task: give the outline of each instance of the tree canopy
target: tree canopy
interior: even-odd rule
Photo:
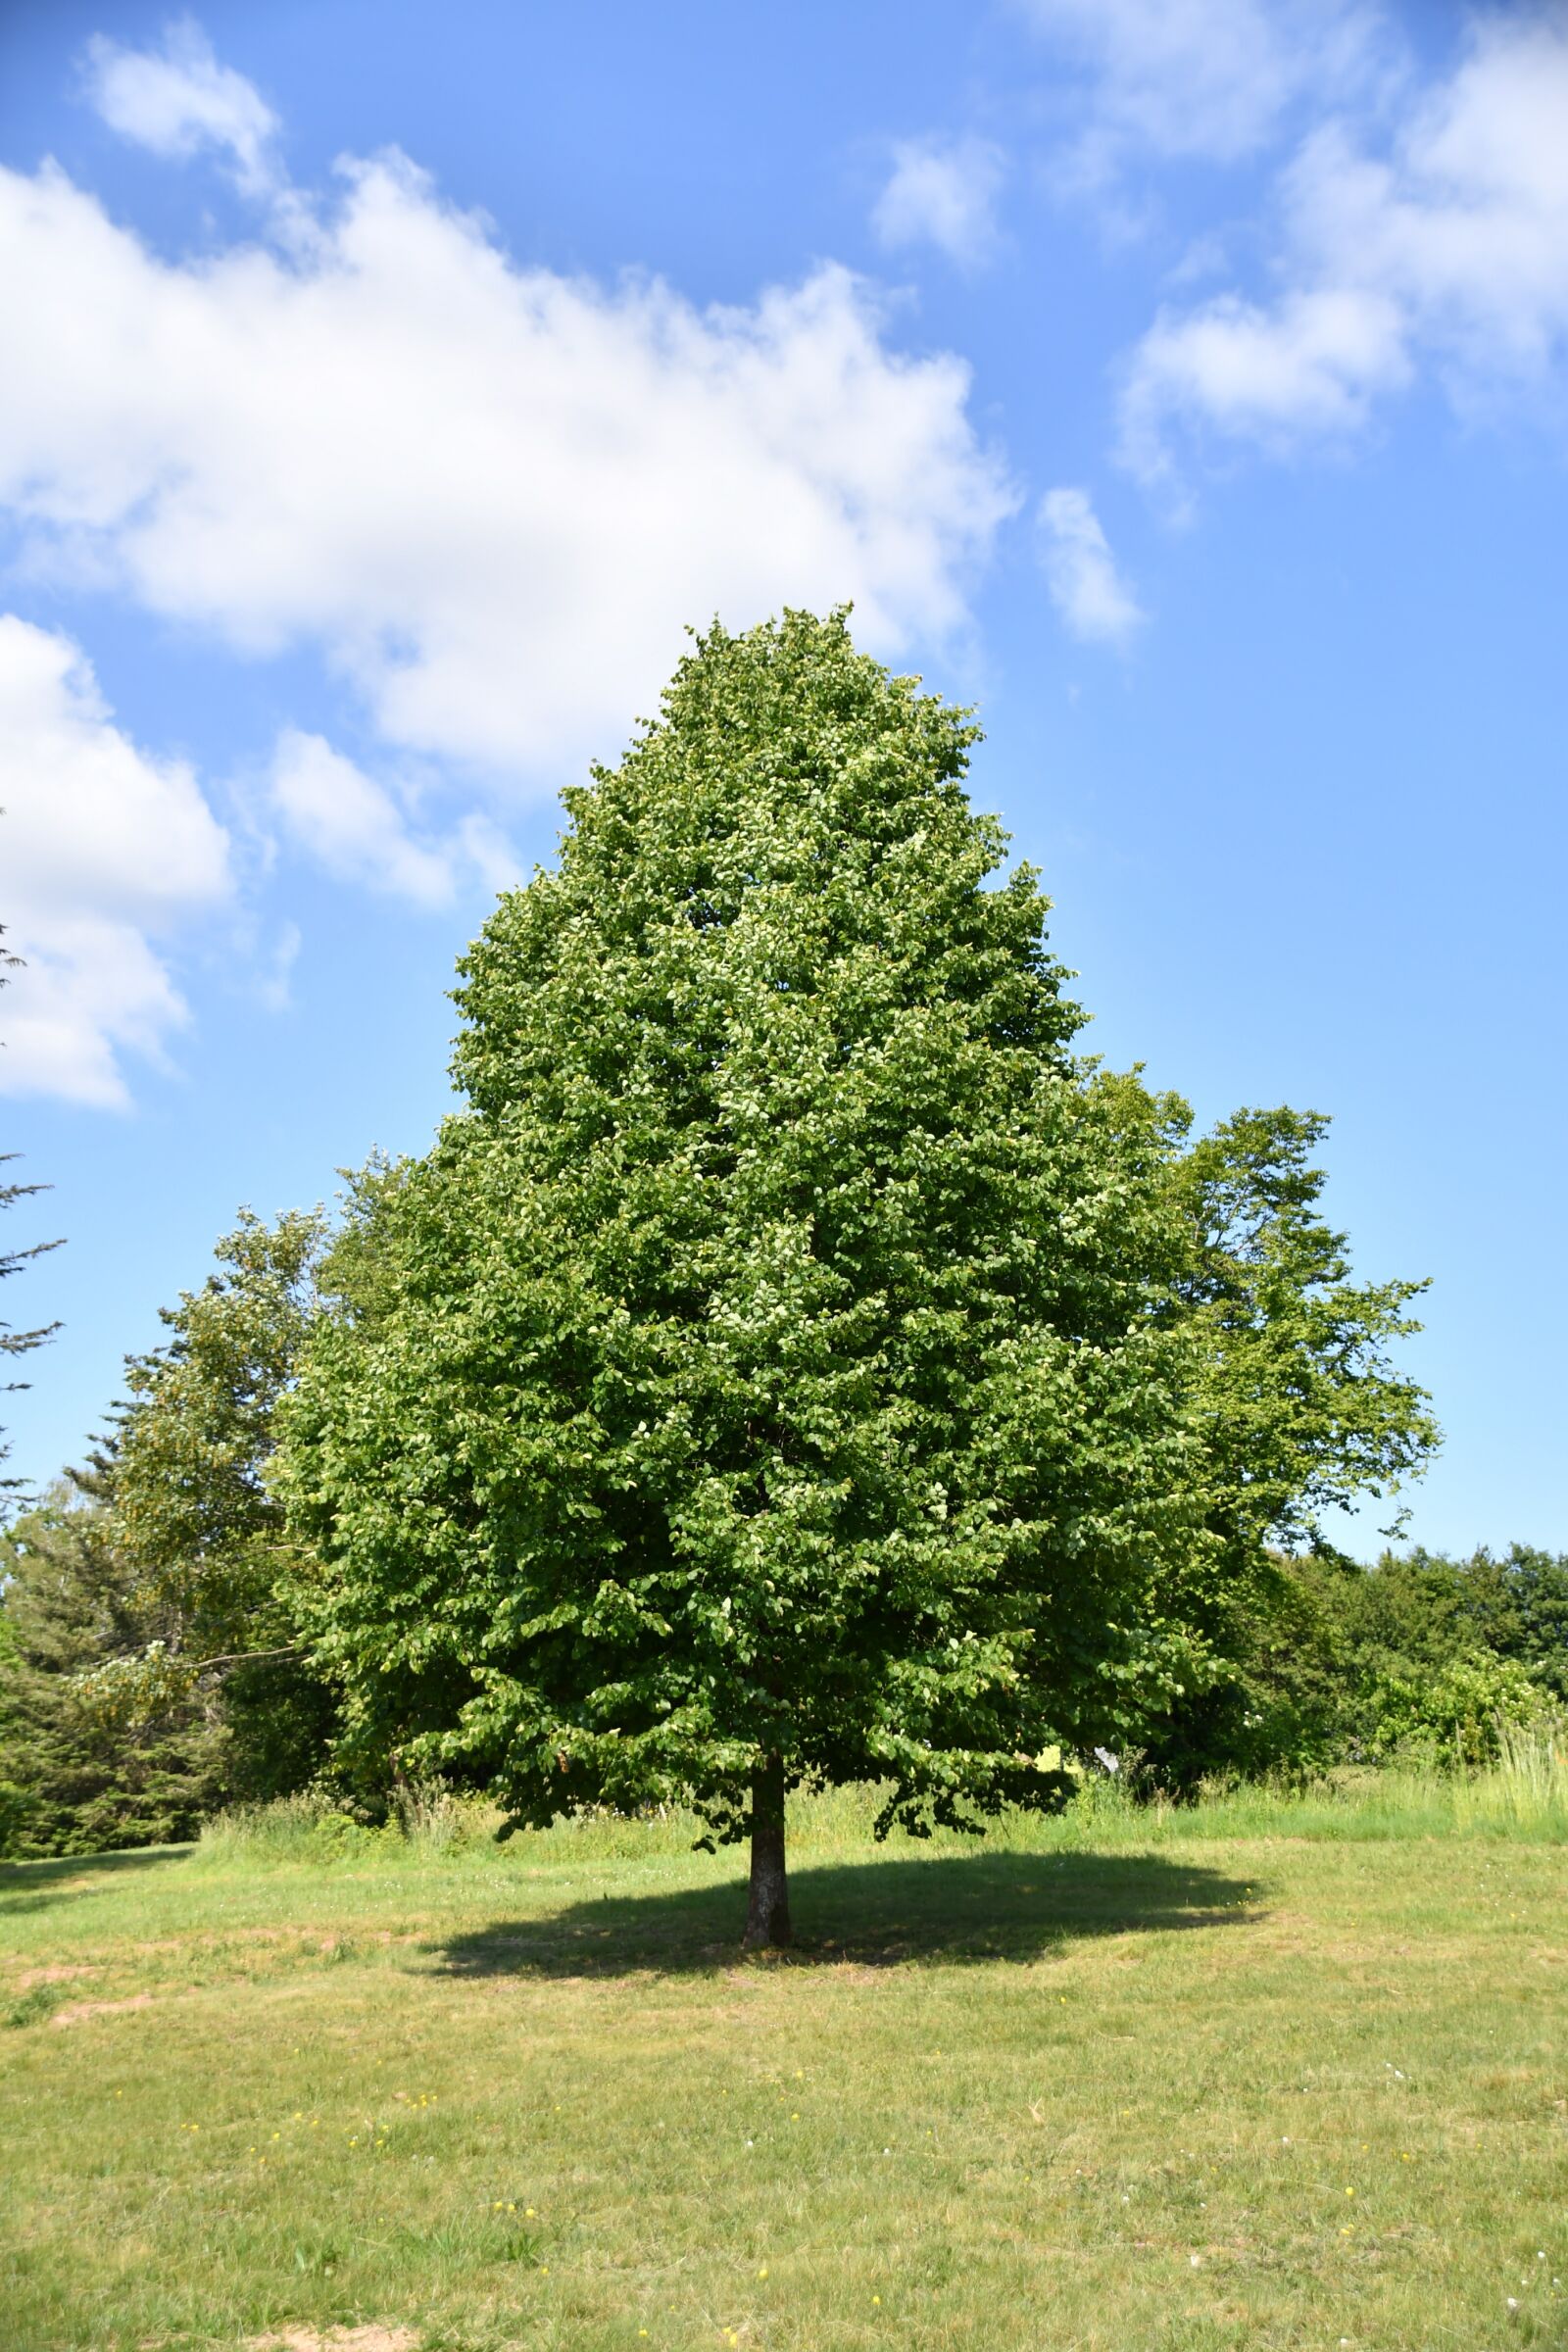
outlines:
[[[1186,1328],[1160,1311],[1184,1259],[1164,1114],[1137,1085],[1102,1079],[1072,1052],[1081,1019],[1046,944],[1047,903],[1027,865],[1000,879],[1005,837],[964,796],[972,721],[855,650],[844,618],[794,613],[744,634],[701,637],[627,757],[570,794],[559,864],[504,899],[463,966],[457,1074],[467,1100],[427,1157],[383,1176],[337,1312],[318,1322],[284,1411],[278,1488],[323,1568],[308,1602],[317,1645],[362,1729],[489,1780],[524,1823],[583,1801],[690,1797],[719,1837],[753,1833],[753,1940],[784,1936],[783,1795],[800,1780],[880,1779],[887,1823],[973,1822],[1004,1801],[1058,1802],[1055,1750],[1123,1741],[1196,1663],[1196,1598],[1220,1557],[1204,1517]]]

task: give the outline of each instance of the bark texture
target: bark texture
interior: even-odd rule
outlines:
[[[787,1886],[785,1837],[785,1777],[782,1757],[774,1755],[753,1776],[750,1896],[744,1946],[748,1948],[787,1946],[792,1939]]]

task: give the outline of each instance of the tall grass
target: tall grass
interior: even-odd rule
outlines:
[[[1498,1759],[1490,1769],[1456,1779],[1453,1785],[1456,1814],[1464,1826],[1491,1831],[1511,1829],[1524,1834],[1556,1838],[1568,1837],[1568,1722],[1558,1721],[1523,1726],[1500,1726]]]
[[[198,1857],[211,1861],[353,1863],[401,1851],[409,1857],[509,1858],[523,1862],[608,1862],[688,1854],[706,1831],[696,1812],[679,1806],[651,1806],[629,1815],[594,1806],[562,1818],[546,1830],[520,1831],[503,1842],[504,1811],[492,1801],[435,1787],[400,1791],[383,1826],[366,1826],[343,1810],[341,1797],[315,1789],[266,1803],[230,1807],[202,1825]],[[875,1786],[859,1785],[797,1793],[790,1806],[791,1844],[795,1853],[830,1854],[868,1843],[883,1794]]]
[[[1483,1768],[1445,1770],[1432,1760],[1341,1769],[1306,1785],[1263,1782],[1206,1786],[1193,1802],[1136,1791],[1124,1776],[1091,1775],[1059,1818],[1006,1811],[989,1825],[988,1843],[1003,1850],[1085,1849],[1259,1838],[1355,1841],[1476,1835],[1568,1841],[1568,1725],[1502,1728],[1497,1758]],[[377,1829],[355,1821],[330,1794],[309,1792],[266,1804],[231,1808],[203,1826],[199,1854],[211,1861],[366,1863],[380,1856],[543,1865],[643,1859],[687,1852],[704,1834],[700,1818],[684,1808],[657,1807],[629,1816],[593,1808],[499,1842],[504,1814],[493,1802],[436,1788],[401,1791],[385,1824]],[[794,1856],[826,1858],[867,1846],[884,1794],[874,1785],[801,1791],[791,1800],[790,1840]],[[972,1841],[956,1832],[937,1832],[924,1845],[933,1852],[967,1849]],[[906,1848],[910,1841],[898,1834],[889,1843]]]
[[[439,1788],[400,1790],[383,1825],[369,1826],[344,1809],[340,1796],[313,1789],[269,1802],[229,1807],[203,1824],[198,1856],[212,1863],[241,1858],[256,1863],[313,1861],[327,1863],[363,1861],[397,1850],[433,1856],[489,1848],[504,1819],[500,1807]]]

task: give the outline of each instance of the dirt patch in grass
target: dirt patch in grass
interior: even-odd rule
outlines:
[[[58,1964],[27,1969],[22,1972],[15,1981],[18,1991],[28,1991],[37,1986],[74,1981],[95,1976],[102,1972],[95,1966]]]
[[[50,2021],[51,2028],[56,2030],[80,2024],[95,2017],[144,2009],[153,2005],[154,1997],[150,1992],[142,1992],[117,2000],[96,2002],[86,2001],[71,2003],[57,2011]]]
[[[414,2352],[417,2341],[413,2329],[372,2325],[319,2331],[310,2328],[298,2328],[251,2339],[250,2352]]]

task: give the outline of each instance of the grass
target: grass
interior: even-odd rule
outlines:
[[[494,1847],[461,1807],[429,1808],[406,1834],[368,1834],[299,1806],[222,1825],[199,1846],[0,1869],[0,2096],[5,2112],[0,2334],[6,2352],[167,2352],[377,2322],[426,2352],[1269,2352],[1301,2346],[1409,2352],[1568,2345],[1568,1956],[1563,1765],[1533,1751],[1478,1783],[1371,1776],[1301,1796],[1245,1789],[1193,1808],[1137,1811],[1103,1786],[1059,1823],[1005,1823],[989,1841],[871,1844],[867,1795],[848,1790],[795,1808],[793,1895],[801,1949],[788,1961],[741,1960],[739,1857],[692,1855],[687,1823],[585,1820]]]

